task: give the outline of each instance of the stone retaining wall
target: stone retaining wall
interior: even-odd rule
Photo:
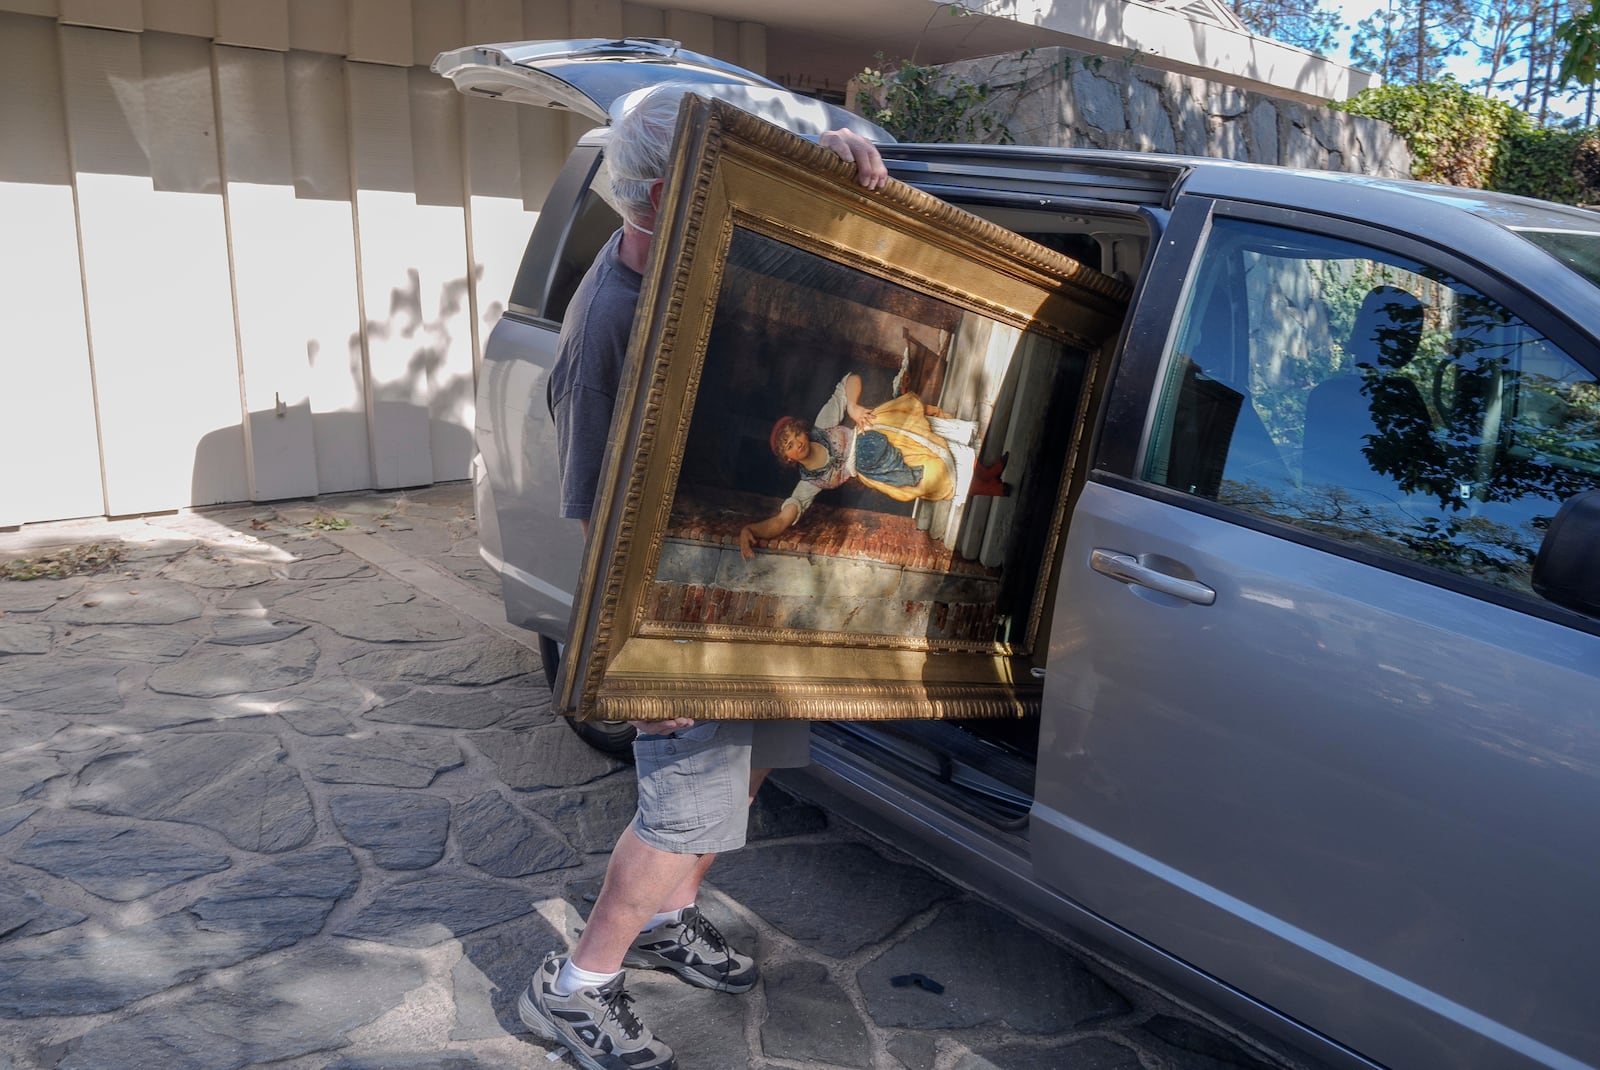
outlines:
[[[1134,150],[1228,158],[1243,161],[1405,178],[1411,176],[1411,155],[1403,139],[1383,122],[1204,80],[1057,47],[946,64],[944,73],[991,86],[991,108],[1019,144]]]

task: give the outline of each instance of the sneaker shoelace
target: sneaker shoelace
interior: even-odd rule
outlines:
[[[620,987],[605,1000],[606,1010],[601,1019],[602,1025],[606,1019],[614,1019],[627,1038],[631,1040],[637,1039],[642,1031],[642,1024],[631,1010],[633,998],[624,988]]]
[[[689,938],[687,942],[691,943],[703,941],[719,954],[729,958],[729,950],[725,939],[711,921],[702,914],[696,913],[685,925]]]

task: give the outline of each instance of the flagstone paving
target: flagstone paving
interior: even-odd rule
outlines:
[[[552,712],[537,655],[494,614],[498,585],[477,557],[469,487],[455,484],[404,495],[370,494],[116,522],[69,522],[0,533],[0,560],[76,544],[118,544],[124,555],[112,570],[58,580],[0,581],[0,1070],[470,1070],[547,1066],[547,1048],[516,1020],[516,994],[547,950],[569,944],[598,887],[608,851],[635,806],[631,770],[587,748]],[[630,976],[639,1012],[676,1047],[684,1070],[1054,1070],[1263,1070],[1283,1064],[1123,975],[1037,932],[808,803],[768,786],[752,818],[752,846],[718,861],[703,906],[730,938],[760,955],[765,979],[744,997],[705,992],[660,975]]]

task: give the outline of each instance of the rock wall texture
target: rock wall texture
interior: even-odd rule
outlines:
[[[1386,123],[1218,83],[1061,48],[1048,48],[947,64],[942,72],[990,87],[990,107],[1019,144],[1105,148],[1228,158],[1242,161],[1404,178],[1410,177],[1411,155],[1404,141]]]

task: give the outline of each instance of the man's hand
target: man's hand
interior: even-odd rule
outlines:
[[[818,142],[847,162],[854,162],[857,168],[857,180],[863,187],[873,190],[881,189],[888,180],[888,173],[879,151],[873,143],[854,131],[842,128],[823,133]]]
[[[643,734],[663,735],[693,727],[695,722],[692,718],[679,717],[664,720],[652,721],[632,721],[628,722],[638,732]]]

